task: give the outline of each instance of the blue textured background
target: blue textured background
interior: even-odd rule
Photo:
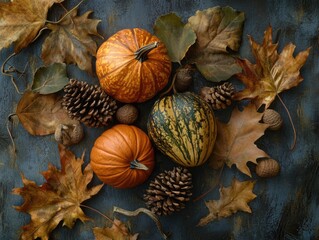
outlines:
[[[185,21],[197,11],[216,6],[230,6],[245,13],[246,18],[240,56],[253,60],[246,35],[252,35],[257,42],[261,42],[264,30],[271,24],[275,36],[278,32],[279,52],[288,42],[296,43],[296,53],[312,46],[311,54],[301,72],[305,80],[297,87],[281,94],[290,111],[297,130],[297,144],[294,151],[288,150],[292,140],[292,129],[282,106],[277,99],[271,106],[282,114],[285,124],[279,132],[266,132],[265,136],[258,141],[258,146],[280,162],[282,170],[279,176],[271,179],[261,179],[254,176],[257,181],[254,191],[258,197],[250,203],[253,214],[239,213],[228,218],[213,222],[204,227],[195,227],[199,220],[208,213],[203,200],[219,199],[218,190],[213,191],[201,200],[189,203],[186,209],[172,216],[160,218],[165,230],[172,233],[171,240],[214,239],[319,239],[319,161],[318,138],[319,114],[318,110],[319,94],[318,64],[319,54],[318,50],[319,6],[318,1],[304,0],[232,1],[176,0],[170,1],[114,0],[85,1],[80,7],[80,14],[90,9],[94,11],[92,17],[101,19],[98,32],[106,38],[123,28],[141,27],[152,32],[153,24],[158,16],[174,11]],[[40,173],[46,170],[49,162],[60,167],[57,146],[52,136],[34,137],[28,134],[19,123],[15,125],[13,132],[18,151],[15,158],[13,154],[5,127],[7,116],[14,111],[20,98],[7,77],[0,75],[0,223],[0,239],[18,239],[21,227],[29,222],[29,215],[13,210],[12,205],[20,205],[23,201],[21,197],[10,194],[13,188],[22,186],[20,175],[21,171],[29,179],[41,184],[44,180]],[[118,190],[106,185],[99,194],[85,203],[111,216],[113,205],[132,210],[144,206],[142,196],[148,184],[147,183],[134,189],[128,190]],[[93,239],[91,228],[95,226],[104,226],[106,220],[84,208],[85,213],[95,220],[84,224],[78,221],[72,230],[64,228],[60,225],[51,233],[51,239]],[[161,239],[153,221],[143,215],[133,218],[127,218],[117,214],[120,219],[129,221],[133,232],[140,232],[140,239]],[[205,165],[191,170],[194,177],[194,198],[210,188],[214,173]],[[32,56],[39,56],[44,35],[13,59],[10,63],[21,70]],[[86,149],[85,162],[89,162],[88,155],[95,139],[104,129],[95,129],[85,128],[86,137],[81,143],[70,148],[79,156]],[[68,76],[96,84],[98,80],[73,66],[68,66]],[[248,179],[234,168],[230,169],[226,168],[223,173],[221,181],[227,187],[234,176],[242,180]],[[175,165],[158,152],[156,157],[157,165],[151,179],[162,170],[171,168]],[[148,113],[154,100],[138,105],[141,114],[137,125],[144,129]],[[202,85],[212,85],[196,75],[194,91],[198,91]],[[12,52],[12,48],[1,51],[0,63]],[[19,86],[23,90],[31,80],[27,78],[26,80],[20,79]],[[64,3],[69,9],[78,2],[72,0]],[[56,21],[59,17],[53,12],[49,18]],[[238,81],[231,79],[236,85],[240,85]]]

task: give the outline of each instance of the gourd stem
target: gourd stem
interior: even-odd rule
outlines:
[[[135,59],[141,62],[142,62],[146,60],[147,60],[147,55],[150,51],[158,46],[158,42],[153,42],[155,43],[152,43],[142,47],[139,49],[134,53],[135,57]]]
[[[172,82],[168,89],[160,95],[160,99],[161,98],[165,96],[173,89],[174,94],[177,93],[175,86],[175,83],[177,76],[176,72],[173,77]]]
[[[141,163],[136,159],[130,162],[130,168],[133,169],[145,170],[146,172],[148,169],[148,167]]]

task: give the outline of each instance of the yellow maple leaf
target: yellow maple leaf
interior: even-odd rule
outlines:
[[[300,74],[300,70],[307,60],[311,48],[309,48],[299,53],[294,58],[293,54],[296,46],[291,43],[287,44],[279,55],[277,51],[277,44],[272,43],[272,28],[268,27],[264,34],[264,39],[261,45],[254,41],[253,37],[249,37],[251,48],[254,56],[256,60],[256,64],[252,64],[246,59],[237,59],[238,64],[242,67],[242,73],[236,74],[236,77],[246,85],[246,88],[242,91],[236,92],[233,98],[237,100],[248,99],[252,99],[258,110],[264,103],[266,108],[268,108],[278,94],[285,90],[287,90],[298,85],[303,79]]]
[[[40,238],[43,240],[48,240],[50,232],[57,227],[60,222],[65,226],[72,228],[77,219],[84,221],[89,219],[84,213],[81,208],[81,203],[99,192],[103,185],[101,184],[88,189],[87,185],[91,182],[93,176],[93,172],[89,164],[86,166],[83,172],[81,168],[84,156],[79,159],[70,151],[66,149],[63,145],[59,145],[59,149],[62,169],[60,170],[50,164],[47,171],[42,173],[46,181],[43,185],[39,186],[34,182],[29,180],[22,176],[24,187],[13,189],[13,193],[20,195],[25,199],[24,203],[20,206],[15,206],[16,210],[29,213],[31,217],[31,223],[23,227],[23,231],[20,238],[23,239],[35,239]]]

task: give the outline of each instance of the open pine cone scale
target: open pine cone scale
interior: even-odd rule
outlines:
[[[68,83],[64,88],[65,95],[63,96],[63,100],[62,105],[67,111],[70,117],[79,121],[90,127],[99,127],[108,125],[112,120],[117,108],[117,104],[115,100],[109,96],[97,85],[89,85],[88,83],[72,79],[71,78],[69,85]]]

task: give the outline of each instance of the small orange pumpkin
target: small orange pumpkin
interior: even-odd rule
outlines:
[[[155,165],[154,156],[154,151],[149,138],[142,130],[134,126],[122,124],[118,124],[102,133],[102,135],[97,138],[91,151],[90,158],[90,163],[94,172],[100,180],[107,184],[117,188],[131,188],[141,184],[149,177],[153,170]]]
[[[152,98],[167,85],[171,71],[171,62],[164,44],[155,36],[145,30],[137,28],[131,29],[124,29],[116,33],[103,43],[98,49],[96,59],[96,72],[103,90],[117,100],[126,103],[139,102],[143,102]]]

